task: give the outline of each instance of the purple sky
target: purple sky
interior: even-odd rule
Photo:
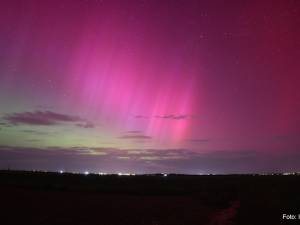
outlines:
[[[199,173],[233,173],[283,171],[300,171],[300,63],[300,2],[292,0],[268,1],[254,0],[250,1],[136,0],[22,0],[2,0],[0,4],[0,168],[60,170],[76,171],[131,172],[139,173],[160,172]]]

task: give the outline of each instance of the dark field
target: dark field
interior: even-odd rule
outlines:
[[[0,171],[0,194],[1,203],[0,224],[6,225],[15,224],[34,224],[54,225],[58,224],[79,225],[99,224],[104,225],[192,225],[235,224],[246,225],[269,224],[275,225],[280,224],[300,224],[300,220],[282,220],[282,214],[300,214],[300,176],[256,176],[244,175],[194,176],[172,175],[165,177],[160,175],[144,176],[120,176],[112,175],[108,176],[64,174],[33,172]]]

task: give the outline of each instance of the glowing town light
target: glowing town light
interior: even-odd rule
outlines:
[[[167,174],[163,174],[164,177],[167,177],[169,175]]]
[[[65,172],[62,170],[60,170],[59,173],[62,174]]]
[[[90,172],[86,171],[85,170],[84,175],[89,175],[89,173]]]
[[[99,172],[98,175],[107,175],[107,173]]]
[[[119,172],[118,175],[119,176],[132,176],[136,174],[127,173],[123,173]]]

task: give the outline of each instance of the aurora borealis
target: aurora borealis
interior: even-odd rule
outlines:
[[[82,171],[128,172],[143,173],[157,172],[208,173],[291,171],[300,170],[300,61],[300,1],[229,1],[127,0],[123,1],[109,0],[5,0],[0,2],[0,168]]]

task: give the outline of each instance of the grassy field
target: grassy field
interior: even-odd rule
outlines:
[[[13,224],[32,224],[57,225],[61,224],[80,225],[176,225],[220,225],[235,224],[246,225],[269,224],[275,225],[280,224],[300,224],[300,220],[282,220],[282,214],[300,214],[300,176],[278,176],[226,175],[200,176],[169,175],[165,177],[158,175],[119,176],[115,175],[100,176],[91,174],[87,175],[13,171],[0,171],[0,196],[1,214],[0,224],[8,225]]]

